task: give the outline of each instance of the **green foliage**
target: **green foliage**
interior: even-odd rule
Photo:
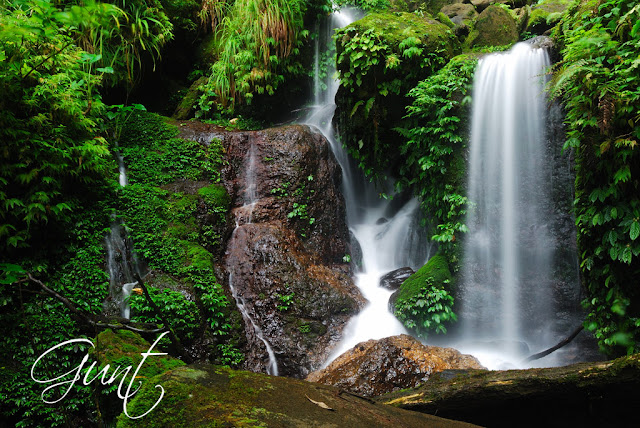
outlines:
[[[419,335],[426,338],[429,332],[446,333],[445,323],[458,320],[452,309],[453,305],[453,298],[444,287],[448,286],[452,280],[446,260],[443,255],[436,255],[430,259],[428,263],[421,268],[401,285],[393,304],[394,314],[406,327],[413,330]]]
[[[215,276],[213,262],[215,253],[221,252],[222,236],[230,203],[226,189],[219,182],[224,150],[218,139],[207,145],[177,138],[177,128],[166,123],[160,116],[143,112],[135,112],[127,122],[120,143],[129,173],[130,184],[120,190],[119,212],[129,229],[138,255],[145,260],[150,268],[168,275],[175,281],[192,287],[199,301],[195,303],[180,298],[178,291],[154,290],[152,296],[160,308],[168,308],[170,313],[165,315],[177,325],[177,333],[188,343],[200,333],[199,324],[195,320],[200,306],[209,329],[215,335],[226,336],[231,327],[228,321],[228,301]],[[198,188],[195,195],[168,191],[158,186],[185,179],[196,181],[213,181],[212,184]],[[136,297],[131,317],[146,320],[153,314],[143,299]],[[205,213],[209,221],[199,224],[194,220]],[[173,298],[176,302],[173,307],[167,302]],[[227,352],[234,354],[226,347],[217,349]],[[189,321],[188,325],[183,325],[181,318]]]
[[[640,139],[640,57],[640,7],[632,2],[611,0],[599,2],[576,2],[562,20],[555,36],[562,47],[563,60],[559,64],[551,86],[551,93],[562,98],[566,107],[568,138],[564,148],[575,150],[577,171],[575,207],[582,276],[589,296],[583,302],[589,313],[585,326],[593,332],[604,350],[618,353],[622,348],[631,353],[640,350],[640,292],[636,285],[640,269],[640,185],[640,154],[638,146]]]
[[[237,0],[228,6],[219,5],[226,13],[217,12],[209,13],[209,16],[219,16],[220,22],[215,27],[219,31],[216,38],[217,61],[213,64],[208,82],[203,87],[203,94],[200,100],[198,116],[209,116],[217,111],[233,112],[238,104],[250,104],[254,96],[264,94],[273,95],[278,87],[289,76],[303,74],[303,69],[298,57],[302,45],[309,32],[305,29],[303,20],[306,9],[306,2],[302,0]],[[206,2],[215,4],[218,8],[219,2]]]
[[[0,137],[2,144],[0,154],[0,247],[3,251],[31,245],[30,239],[45,226],[54,223],[69,223],[72,211],[78,207],[78,195],[102,181],[112,163],[105,140],[99,136],[103,106],[99,96],[92,88],[100,83],[100,77],[90,73],[83,53],[66,34],[58,16],[58,10],[48,1],[6,3],[0,9]]]
[[[292,291],[291,293],[284,295],[277,293],[276,296],[280,303],[276,306],[279,311],[285,311],[289,310],[291,306],[294,302],[295,294],[296,293]]]
[[[149,292],[152,299],[166,317],[170,320],[172,328],[181,339],[192,340],[197,336],[199,324],[197,317],[198,309],[196,303],[187,299],[181,292],[166,288],[164,289],[151,289]],[[145,296],[133,293],[129,301],[133,315],[134,313],[137,321],[162,325],[161,320],[152,308],[148,306]]]
[[[136,70],[141,69],[146,59],[150,60],[154,68],[161,55],[161,49],[173,36],[173,26],[163,9],[159,0],[111,0],[103,3],[90,0],[77,5],[73,5],[58,15],[60,20],[67,25],[75,33],[74,37],[83,49],[97,55],[97,65],[102,65],[103,71],[108,74],[107,78],[112,85],[124,82],[131,86],[137,79]]]
[[[362,10],[367,11],[384,11],[390,8],[391,4],[389,0],[356,0],[352,1],[348,0],[341,0],[333,2],[337,7],[354,6]]]
[[[397,114],[406,106],[405,95],[420,80],[425,78],[442,67],[457,47],[457,41],[447,26],[429,18],[425,19],[410,13],[373,13],[358,21],[335,32],[337,47],[337,67],[341,84],[344,91],[338,99],[337,121],[342,141],[368,176],[376,177],[391,168],[392,174],[402,161],[398,155],[391,129],[402,118]]]
[[[400,169],[399,187],[411,188],[421,198],[423,206],[430,215],[436,227],[432,239],[441,243],[441,248],[451,256],[457,234],[467,232],[467,228],[464,222],[466,199],[464,195],[464,163],[463,154],[467,113],[466,108],[470,101],[469,95],[472,85],[472,77],[477,63],[475,59],[463,55],[454,58],[441,70],[418,84],[408,95],[415,100],[407,109],[410,121],[405,127],[397,129],[405,140],[399,149],[404,161]]]

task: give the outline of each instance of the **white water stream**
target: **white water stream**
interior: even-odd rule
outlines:
[[[381,190],[365,179],[338,140],[331,121],[336,107],[334,101],[340,83],[335,78],[335,68],[329,66],[323,83],[316,75],[314,100],[315,104],[302,122],[315,127],[327,138],[334,154],[342,169],[342,189],[346,204],[348,225],[362,251],[361,271],[356,275],[355,283],[369,303],[359,314],[352,318],[345,329],[342,342],[332,352],[326,364],[362,341],[382,338],[407,332],[402,325],[388,309],[388,302],[391,292],[379,286],[380,276],[396,269],[408,266],[416,269],[422,266],[429,257],[428,243],[419,244],[421,236],[425,233],[419,224],[420,207],[417,199],[410,199],[404,202],[399,198],[395,200],[380,198],[381,191],[389,193],[393,183],[386,183]],[[355,9],[344,8],[329,17],[316,42],[316,57],[330,45],[334,29],[344,27],[362,16],[362,12]],[[325,91],[318,93],[325,86]]]

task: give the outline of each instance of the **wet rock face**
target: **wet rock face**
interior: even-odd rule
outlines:
[[[408,335],[401,335],[377,340],[370,340],[359,344],[339,357],[326,368],[310,374],[306,380],[336,386],[351,392],[370,397],[419,385],[427,381],[432,374],[451,369],[483,369],[478,360],[469,355],[465,355],[454,349],[427,346]]]
[[[294,125],[253,132],[231,132],[222,135],[223,144],[227,151],[229,164],[224,171],[225,184],[236,207],[244,206],[247,196],[247,164],[250,150],[254,150],[255,186],[256,203],[252,211],[252,223],[278,220],[296,232],[306,250],[316,255],[325,263],[342,264],[344,255],[349,254],[349,232],[347,227],[344,200],[339,188],[341,177],[341,172],[326,140],[321,134],[312,131],[306,126]]]
[[[408,278],[415,273],[413,269],[409,267],[403,267],[390,272],[382,276],[380,280],[380,286],[389,290],[394,291],[400,288],[401,284]]]
[[[340,340],[342,331],[348,319],[366,303],[349,275],[349,265],[342,260],[350,252],[349,233],[346,224],[344,201],[339,189],[340,171],[325,138],[304,126],[287,126],[255,132],[225,132],[219,134],[227,153],[228,164],[223,171],[224,183],[231,197],[233,230],[227,243],[224,265],[226,281],[245,307],[244,326],[247,339],[245,369],[263,373],[269,365],[268,351],[255,326],[259,328],[275,354],[280,375],[302,377],[320,366],[333,346]]]

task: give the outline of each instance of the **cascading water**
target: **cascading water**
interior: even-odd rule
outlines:
[[[553,161],[545,146],[545,133],[547,104],[544,94],[545,72],[550,63],[546,50],[519,42],[508,53],[488,55],[480,60],[474,79],[468,186],[469,207],[467,221],[470,232],[466,238],[460,297],[461,305],[459,320],[463,341],[459,348],[477,355],[488,368],[502,367],[505,361],[516,362],[533,349],[544,349],[558,341],[553,326],[556,311],[552,278],[558,239],[552,231],[555,213],[550,193]],[[479,345],[492,351],[477,351]]]
[[[133,289],[137,283],[135,279],[137,275],[141,275],[140,269],[140,265],[134,252],[132,244],[125,226],[118,220],[114,216],[110,232],[105,238],[105,243],[107,251],[107,267],[110,282],[109,297],[105,302],[105,312],[112,314],[118,313],[122,318],[130,319],[130,311],[129,298]],[[125,187],[128,183],[126,172],[123,159],[120,153],[116,152],[116,156],[119,164],[119,183],[121,187]]]
[[[424,264],[429,256],[429,245],[421,240],[423,232],[419,224],[419,202],[415,199],[403,200],[400,196],[392,201],[380,198],[381,190],[366,180],[337,139],[332,124],[333,115],[336,107],[334,101],[340,83],[334,78],[335,70],[329,67],[323,83],[316,72],[315,88],[327,87],[321,94],[314,94],[316,103],[301,122],[317,127],[328,140],[335,156],[342,169],[342,189],[347,209],[347,221],[352,234],[362,251],[362,260],[352,260],[361,264],[361,270],[356,276],[356,284],[369,303],[361,312],[350,321],[345,330],[343,340],[331,354],[326,364],[360,342],[371,339],[378,339],[399,334],[406,333],[406,328],[389,312],[388,303],[391,292],[379,286],[380,277],[386,273],[399,268],[408,266],[416,269]],[[345,26],[362,16],[362,12],[351,8],[344,8],[328,17],[326,25],[317,41],[316,56],[331,45],[331,37],[335,29]],[[393,189],[392,183],[385,183],[383,190]]]
[[[243,206],[237,209],[235,213],[236,217],[236,223],[228,244],[228,254],[234,254],[237,243],[236,236],[239,230],[252,222],[253,212],[257,199],[257,187],[255,167],[256,165],[256,151],[254,146],[252,145],[249,151],[244,169],[244,180],[245,186],[243,198]],[[244,299],[237,290],[234,283],[234,264],[239,260],[233,260],[232,256],[228,256],[226,265],[229,276],[228,282],[230,290],[245,323],[245,328],[254,330],[256,336],[265,346],[269,360],[267,367],[267,373],[274,376],[278,376],[278,367],[275,353],[269,343],[266,339],[262,330],[249,313]]]

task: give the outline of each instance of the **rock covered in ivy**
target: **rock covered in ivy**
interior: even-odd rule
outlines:
[[[394,291],[398,289],[405,280],[415,273],[413,269],[409,267],[403,267],[390,272],[384,275],[380,279],[380,286],[387,289]]]
[[[483,368],[476,358],[469,355],[465,355],[454,349],[424,345],[409,335],[404,334],[377,340],[370,340],[359,344],[336,359],[326,368],[310,374],[307,380],[339,387],[348,391],[369,397],[377,396],[389,392],[416,386],[426,382],[433,373],[454,369],[479,369]]]
[[[156,408],[141,420],[128,419],[123,413],[118,419],[116,427],[121,428],[144,426],[165,427],[247,427],[309,427],[328,428],[333,427],[356,428],[364,427],[449,428],[471,427],[475,425],[407,411],[390,406],[381,406],[331,387],[284,377],[277,377],[207,365],[192,365],[175,369],[145,381],[141,390],[127,403],[131,415],[140,415],[152,407],[158,398],[158,391],[153,385],[161,385],[165,391],[165,395]]]
[[[517,29],[517,24],[514,16],[507,9],[495,5],[491,5],[481,12],[477,18],[472,32],[466,42],[471,47],[481,47],[510,45],[518,41],[519,35]]]
[[[424,291],[428,283],[440,288],[449,288],[452,280],[452,276],[450,272],[446,258],[441,255],[435,255],[423,266],[416,272],[408,278],[404,280],[399,289],[392,294],[389,301],[389,307],[392,313],[396,311],[396,306],[404,301],[410,300]]]
[[[399,154],[390,144],[397,141],[397,134],[393,129],[404,116],[407,103],[406,93],[420,81],[439,69],[460,50],[459,43],[451,28],[426,14],[422,16],[415,13],[372,13],[338,31],[336,36],[337,58],[337,68],[340,75],[341,85],[336,97],[336,113],[333,120],[340,132],[342,141],[369,172],[377,172],[398,166]]]

